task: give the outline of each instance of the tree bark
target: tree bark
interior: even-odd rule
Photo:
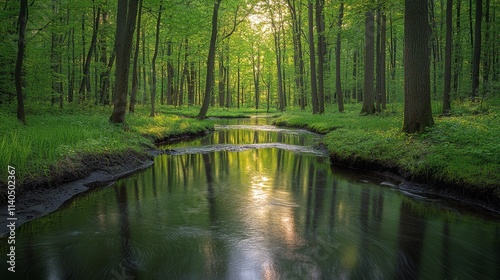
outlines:
[[[141,28],[142,8],[143,4],[143,0],[139,0],[138,8],[136,38],[134,56],[132,68],[132,85],[130,98],[129,111],[134,113],[135,109],[135,106],[137,94],[138,86],[138,60],[140,43],[141,31],[140,33]]]
[[[344,108],[343,95],[341,87],[341,33],[342,23],[344,8],[344,4],[342,1],[340,4],[338,19],[338,26],[337,24],[338,29],[336,47],[336,82],[335,81],[336,87],[336,92],[338,107],[339,112],[343,112]],[[354,74],[353,72],[354,76],[355,78],[355,72]]]
[[[363,101],[362,109],[361,114],[375,114],[374,99],[373,89],[374,69],[374,17],[373,12],[370,10],[365,13],[365,54],[364,69],[365,67],[364,76]]]
[[[450,98],[451,84],[451,72],[452,50],[452,0],[447,0],[446,7],[446,33],[445,58],[444,81],[443,104],[443,114],[449,114],[451,110]]]
[[[308,36],[309,40],[310,60],[311,92],[311,96],[312,110],[313,114],[319,113],[318,104],[317,86],[316,69],[315,51],[314,42],[314,30],[313,9],[312,0],[308,0],[308,14],[309,32]]]
[[[214,5],[212,19],[212,29],[208,55],[207,60],[207,71],[205,89],[205,93],[204,100],[202,106],[198,115],[198,119],[205,119],[211,99],[213,88],[214,69],[215,61],[215,51],[217,36],[217,30],[218,12],[220,4],[222,0],[215,0]]]
[[[125,123],[125,114],[127,107],[128,83],[129,69],[132,41],[136,20],[138,4],[138,0],[119,0],[116,24],[116,28],[115,47],[116,53],[115,90],[113,102],[114,106],[113,111],[110,117],[110,122],[115,123]]]
[[[81,99],[84,100],[85,98],[85,91],[89,89],[88,85],[90,84],[90,77],[89,79],[90,71],[90,65],[92,57],[92,53],[93,53],[96,46],[96,44],[98,32],[100,20],[100,15],[101,9],[100,6],[97,10],[94,22],[91,42],[86,58],[84,65],[83,71],[83,75],[82,80],[80,84],[79,94]]]
[[[155,46],[152,61],[152,76],[151,97],[151,108],[150,117],[154,117],[155,115],[155,105],[157,81],[156,68],[156,61],[158,53],[159,41],[160,35],[160,31],[161,17],[163,8],[163,4],[164,3],[160,2],[156,25]]]
[[[431,108],[430,89],[430,54],[428,45],[429,41],[428,4],[427,0],[416,1],[412,0],[405,0],[405,9],[404,38],[405,42],[404,51],[404,90],[405,94],[404,107],[404,111],[403,132],[410,133],[423,133],[426,127],[433,125],[433,120]]]
[[[482,10],[482,0],[476,0],[475,24],[473,57],[472,70],[472,101],[474,101],[478,95],[479,83],[479,70],[480,66],[481,46],[481,32]]]
[[[323,0],[316,0],[316,25],[318,41],[317,44],[318,45],[317,49],[318,53],[317,52],[318,58],[318,68],[317,66],[318,73],[317,77],[318,79],[317,83],[318,93],[318,113],[323,114],[324,112],[324,102],[325,98],[324,81],[324,73],[325,63],[326,47],[324,30],[323,7],[324,5]]]

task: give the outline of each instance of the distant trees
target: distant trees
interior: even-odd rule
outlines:
[[[119,1],[69,1],[33,1],[34,10],[30,14],[30,31],[23,35],[30,51],[21,53],[18,44],[24,15],[17,13],[24,2],[6,1],[0,13],[0,36],[7,39],[0,42],[0,77],[0,104],[12,103],[16,96],[26,102],[42,102],[63,108],[63,103],[76,103],[84,106],[113,105],[113,122],[124,122],[123,103],[132,113],[137,105],[147,105],[153,115],[157,104],[173,106],[201,106],[199,115],[202,119],[211,106],[261,108],[264,100],[270,108],[282,110],[295,107],[312,109],[312,113],[322,113],[336,101],[339,111],[343,111],[345,102],[362,102],[361,115],[374,114],[386,110],[386,102],[402,102],[404,89],[403,58],[404,26],[403,2],[367,0],[361,2],[312,0],[218,0],[213,7],[193,1],[170,1],[154,0],[143,7],[142,0]],[[428,2],[428,18],[430,26],[431,90],[433,100],[442,100],[444,114],[453,113],[450,105],[454,99],[474,100],[496,94],[499,86],[499,51],[494,47],[500,25],[496,12],[497,2],[489,0]],[[126,33],[130,50],[123,49],[122,33]],[[126,25],[133,19],[136,26],[122,26],[122,15],[126,16]],[[215,25],[218,30],[213,30],[214,7],[219,12]],[[139,14],[132,17],[129,12],[133,4]],[[18,66],[20,60],[31,67]],[[435,90],[442,85],[443,91]]]

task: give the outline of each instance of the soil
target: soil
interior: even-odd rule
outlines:
[[[36,218],[44,216],[58,209],[66,202],[77,195],[84,193],[94,188],[108,185],[121,178],[150,167],[153,163],[153,156],[156,152],[155,150],[141,153],[131,150],[117,154],[103,153],[105,154],[83,155],[78,162],[72,162],[53,169],[48,177],[38,178],[33,178],[24,182],[22,186],[16,190],[15,211],[15,222],[16,228],[27,222]],[[11,222],[3,217],[0,221],[0,237],[5,236],[8,232],[7,224]],[[9,217],[5,197],[0,205],[1,209],[0,216],[5,217]]]

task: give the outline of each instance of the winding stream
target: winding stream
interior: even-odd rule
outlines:
[[[162,147],[166,153],[156,157],[153,167],[78,198],[54,213],[27,223],[17,230],[16,247],[16,274],[9,273],[3,263],[0,279],[500,279],[500,220],[497,216],[477,215],[452,206],[446,202],[399,191],[383,178],[370,173],[341,170],[330,166],[327,154],[318,147],[320,136],[303,130],[277,128],[269,125],[267,119],[251,119],[219,120],[215,132],[203,138]],[[6,254],[6,240],[2,238],[2,254]]]

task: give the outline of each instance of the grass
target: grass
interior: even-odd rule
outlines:
[[[330,112],[323,115],[312,115],[308,112],[295,111],[289,112],[275,120],[275,124],[306,128],[317,132],[326,134],[324,141],[330,153],[337,159],[345,162],[360,161],[368,163],[377,163],[389,168],[396,168],[420,178],[425,178],[437,182],[444,182],[451,185],[464,186],[474,190],[490,189],[500,196],[499,184],[500,180],[500,138],[500,102],[494,100],[487,104],[453,103],[454,113],[451,117],[441,117],[435,116],[435,126],[428,129],[423,135],[406,135],[400,131],[403,119],[403,108],[401,104],[391,105],[391,110],[372,116],[359,116],[361,109],[360,104],[348,104],[345,114],[336,112],[334,108],[330,108]],[[439,108],[434,109],[437,116]]]
[[[149,108],[138,106],[134,114],[127,114],[127,130],[121,125],[111,124],[108,119],[111,112],[111,108],[93,107],[84,109],[76,107],[69,107],[62,111],[52,107],[40,106],[36,107],[32,106],[27,108],[27,115],[28,125],[24,126],[15,119],[15,113],[12,108],[1,108],[0,113],[0,161],[1,165],[0,182],[6,183],[7,177],[7,165],[15,166],[16,170],[16,178],[18,187],[31,179],[51,176],[59,167],[72,168],[77,168],[79,160],[85,155],[112,154],[117,154],[132,150],[142,153],[148,147],[152,147],[152,139],[164,138],[182,134],[196,134],[213,128],[213,124],[208,121],[199,121],[159,112],[155,118],[149,117]]]

